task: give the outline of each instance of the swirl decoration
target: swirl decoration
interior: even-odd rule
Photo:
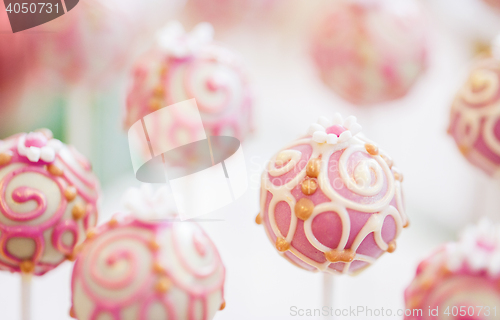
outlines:
[[[461,152],[470,162],[490,175],[495,177],[500,176],[500,65],[497,58],[482,58],[474,64],[467,81],[458,93],[451,107],[451,111],[449,132],[453,137]]]
[[[401,188],[402,176],[392,164],[392,160],[369,141],[359,136],[354,136],[347,141],[334,144],[315,142],[314,135],[296,141],[282,150],[270,161],[261,181],[261,211],[256,221],[264,224],[268,236],[284,257],[294,264],[307,270],[334,273],[353,274],[372,264],[384,251],[392,252],[395,248],[395,240],[408,222],[404,209]]]
[[[69,152],[67,146],[62,145],[51,164],[42,161],[34,162],[18,152],[17,141],[25,138],[25,133],[5,139],[0,152],[0,269],[16,272],[27,272],[41,275],[55,268],[66,259],[72,259],[75,246],[81,241],[82,235],[89,228],[95,226],[97,218],[96,206],[98,195],[98,185],[97,180],[89,168],[80,167],[75,161],[68,162],[63,159],[65,153]],[[90,184],[94,190],[87,193],[79,186],[86,183]],[[47,129],[44,133],[51,140],[51,134]],[[82,172],[78,177],[73,174],[78,171]],[[50,241],[45,240],[49,231]]]
[[[72,282],[73,301],[72,314],[81,320],[95,320],[104,314],[110,314],[114,320],[142,320],[163,318],[158,312],[158,308],[153,309],[152,305],[159,305],[162,313],[172,320],[212,319],[223,303],[223,289],[225,274],[224,266],[214,245],[198,225],[187,223],[174,223],[170,222],[150,223],[129,216],[120,221],[113,219],[107,224],[98,227],[94,236],[88,239],[86,244],[73,269]],[[124,310],[136,310],[132,312],[124,313]],[[94,306],[89,309],[89,304]]]
[[[209,42],[181,58],[161,49],[153,50],[137,63],[133,76],[133,83],[128,93],[127,100],[125,123],[126,128],[145,116],[161,108],[190,99],[195,98],[206,130],[208,135],[230,135],[242,140],[251,129],[251,112],[252,100],[249,85],[241,63],[236,55],[219,46]],[[190,119],[179,115],[167,123],[159,123],[148,135],[162,135],[172,140],[172,144],[183,135],[194,135],[198,129]]]

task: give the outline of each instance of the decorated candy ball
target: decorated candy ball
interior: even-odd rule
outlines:
[[[310,271],[320,271],[336,274],[354,274],[369,266],[386,251],[393,252],[396,247],[396,240],[402,229],[409,224],[405,213],[401,188],[402,175],[394,165],[390,157],[376,145],[359,134],[361,127],[352,116],[344,119],[337,113],[332,121],[322,116],[318,122],[311,125],[307,135],[293,142],[281,150],[272,158],[262,176],[260,213],[257,217],[257,223],[263,224],[269,238],[283,257],[297,266]]]
[[[454,139],[461,152],[467,159],[471,163],[491,176],[496,177],[500,175],[500,62],[500,58],[484,56],[475,61],[470,72],[469,77],[454,99],[451,109],[449,132]]]
[[[414,310],[422,309],[423,313],[407,315],[404,319],[499,319],[497,307],[500,306],[500,289],[498,285],[500,280],[500,227],[492,224],[486,220],[482,220],[478,226],[471,226],[466,229],[458,242],[446,244],[419,264],[415,278],[405,292],[406,308]],[[429,315],[429,308],[433,310],[438,309],[438,314]]]
[[[91,169],[90,163],[75,149],[52,138],[52,133],[45,129],[37,132],[19,134],[0,141],[0,238],[1,245],[0,258],[0,269],[16,272],[33,273],[40,276],[53,269],[67,259],[73,259],[75,246],[84,240],[87,230],[95,226],[97,219],[97,204],[99,193],[99,184]]]
[[[159,32],[157,45],[135,64],[133,76],[133,82],[127,97],[125,121],[125,127],[128,128],[143,117],[161,108],[189,99],[195,98],[207,135],[228,135],[242,140],[250,129],[250,122],[252,101],[249,86],[241,63],[236,55],[212,42],[213,30],[210,24],[204,23],[198,25],[189,33],[185,33],[182,26],[175,21]],[[171,124],[167,126],[162,125],[152,129],[148,128],[149,135],[163,135],[167,139],[175,140],[187,135],[194,135],[196,130],[196,121],[188,117],[179,116],[171,120]]]
[[[100,319],[129,320],[164,319],[191,320],[195,319],[206,320],[212,319],[217,311],[225,307],[224,292],[225,269],[216,247],[197,223],[174,221],[168,218],[165,202],[169,195],[163,196],[160,190],[156,194],[144,189],[131,191],[127,193],[127,207],[133,210],[131,215],[119,215],[90,233],[75,264],[72,277],[72,316],[80,320]]]
[[[499,9],[500,11],[500,1],[498,0],[482,0],[485,2],[489,5],[495,8],[495,9]]]
[[[407,1],[401,1],[387,5],[382,1],[340,1],[335,4],[326,17],[319,25],[313,36],[312,45],[312,55],[323,82],[342,98],[356,105],[366,105],[385,102],[403,97],[408,92],[419,76],[425,69],[427,57],[427,50],[424,31],[425,24],[419,10]]]

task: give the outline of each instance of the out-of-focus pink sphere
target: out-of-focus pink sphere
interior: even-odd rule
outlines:
[[[7,13],[3,8],[0,12],[0,113],[8,107],[13,106],[23,89],[25,79],[36,65],[33,54],[33,46],[36,39],[35,35],[22,33],[13,33],[8,18]]]
[[[500,280],[500,228],[483,219],[477,227],[468,227],[458,242],[449,243],[439,249],[419,264],[415,278],[405,292],[406,310],[413,310],[405,315],[405,320],[450,319],[499,319],[497,307],[500,306],[500,289],[498,285]],[[429,308],[433,310],[438,309],[438,314],[429,315]]]
[[[482,0],[485,2],[489,5],[497,9],[500,9],[500,1],[498,0]]]
[[[324,117],[310,127],[308,135],[291,143],[272,158],[262,176],[261,193],[261,210],[256,222],[264,224],[268,237],[282,255],[292,263],[306,270],[332,273],[354,274],[369,266],[386,251],[391,252],[396,248],[396,239],[408,222],[404,209],[401,187],[402,176],[393,164],[392,160],[374,144],[358,134],[361,129],[354,117],[349,117],[344,120],[337,114],[332,122]]]
[[[187,10],[199,20],[204,20],[216,24],[228,25],[237,23],[249,16],[261,17],[271,10],[279,0],[190,0],[187,6],[189,10]]]
[[[335,4],[324,20],[320,23],[313,36],[312,43],[312,55],[322,79],[333,91],[346,100],[357,105],[365,105],[385,102],[403,97],[407,93],[418,77],[425,69],[427,57],[427,47],[425,37],[425,24],[422,14],[417,6],[411,6],[408,1],[391,5],[384,5],[382,1],[341,1]]]
[[[457,94],[452,105],[451,109],[449,133],[451,134],[460,150],[470,163],[479,168],[491,176],[496,177],[500,176],[500,60],[492,57],[482,57],[475,61],[471,69],[468,79]]]
[[[46,71],[55,75],[64,82],[72,84],[81,83],[97,88],[110,83],[124,68],[129,61],[137,54],[138,46],[143,40],[152,38],[154,31],[159,25],[158,16],[162,15],[162,24],[184,0],[162,1],[150,0],[137,2],[133,1],[103,0],[86,0],[80,2],[76,7],[64,15],[54,20],[33,29],[34,32],[40,31],[39,36],[43,39],[37,49],[40,60]]]
[[[213,31],[212,26],[206,23],[199,25],[187,34],[179,23],[172,23],[160,32],[157,44],[140,59],[136,62],[133,72],[133,81],[127,96],[125,119],[124,124],[127,129],[141,118],[161,108],[190,99],[195,99],[207,134],[216,136],[227,135],[243,140],[250,130],[252,102],[251,91],[243,64],[237,55],[212,41]],[[179,116],[167,126],[157,125],[148,135],[164,135],[166,139],[174,140],[194,134],[198,130],[195,119]]]

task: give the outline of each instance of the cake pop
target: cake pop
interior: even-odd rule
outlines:
[[[182,26],[177,22],[173,22],[159,32],[157,43],[155,47],[136,63],[133,73],[133,83],[128,93],[126,106],[125,125],[127,129],[133,124],[145,116],[161,108],[186,100],[195,98],[207,135],[228,135],[242,140],[250,130],[252,101],[248,83],[240,62],[236,55],[212,42],[213,30],[210,24],[204,23],[198,25],[189,33],[185,33]],[[170,125],[148,129],[149,135],[162,135],[169,139],[182,139],[183,135],[193,135],[193,121],[185,117],[178,117],[170,120]]]
[[[9,271],[41,275],[55,268],[65,260],[74,258],[75,246],[83,242],[87,230],[95,226],[97,219],[97,204],[99,193],[99,184],[91,169],[90,163],[74,148],[52,138],[52,133],[45,129],[37,132],[18,134],[0,141],[0,187],[1,191],[0,204],[0,269]]]
[[[385,251],[392,252],[396,249],[396,240],[402,229],[409,224],[405,213],[401,188],[403,177],[389,156],[376,145],[360,134],[361,127],[352,116],[345,119],[336,113],[332,121],[322,116],[317,123],[311,125],[307,135],[295,141],[280,151],[272,158],[262,176],[260,213],[255,221],[263,224],[270,240],[282,256],[297,266],[310,271],[321,271],[333,274],[355,274],[375,262]]]
[[[423,310],[419,313],[415,312],[407,313],[405,319],[499,319],[497,308],[500,304],[500,290],[498,286],[500,279],[500,228],[483,219],[477,226],[469,226],[462,235],[459,241],[446,244],[420,263],[417,270],[415,278],[405,292],[406,310]],[[438,308],[439,313],[429,314],[429,310],[434,310]]]
[[[211,320],[217,311],[225,307],[224,290],[225,269],[215,245],[197,223],[181,222],[168,215],[166,202],[169,197],[162,188],[155,194],[148,188],[129,190],[126,195],[126,207],[134,211],[127,215],[117,214],[109,222],[98,227],[90,233],[75,264],[72,277],[72,304],[71,315],[80,320],[95,320],[108,316],[115,320],[174,319],[181,320]]]
[[[499,52],[500,42],[496,41],[493,47],[493,56],[482,56],[473,63],[468,79],[456,95],[451,108],[449,132],[454,139],[461,152],[468,161],[491,176],[498,177],[500,173],[500,124],[499,120],[500,112],[500,63]]]
[[[482,0],[486,3],[492,7],[498,10],[500,10],[500,1],[498,0]]]
[[[312,55],[323,82],[342,98],[356,105],[366,105],[385,102],[403,97],[408,91],[425,68],[427,57],[427,49],[424,32],[425,24],[419,11],[406,1],[386,5],[381,1],[339,1],[320,24],[313,36],[312,45]]]

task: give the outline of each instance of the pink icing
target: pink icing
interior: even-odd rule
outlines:
[[[0,223],[0,242],[1,254],[0,268],[14,272],[20,272],[20,263],[23,261],[7,248],[8,241],[12,238],[22,238],[34,240],[35,250],[30,259],[35,265],[34,275],[41,275],[53,269],[65,260],[65,255],[71,255],[79,237],[80,229],[86,230],[96,224],[97,210],[96,211],[98,183],[96,178],[87,170],[85,179],[91,182],[89,176],[93,179],[91,183],[94,189],[94,193],[83,196],[84,191],[77,183],[73,183],[74,177],[70,177],[69,171],[77,169],[64,162],[58,153],[53,164],[63,170],[62,176],[56,176],[49,172],[45,163],[41,161],[34,163],[30,161],[25,157],[18,154],[17,149],[17,140],[23,135],[17,135],[4,140],[10,142],[14,141],[9,151],[12,156],[11,161],[0,167],[2,169],[7,168],[13,164],[22,164],[21,167],[14,168],[0,179],[0,214],[10,223]],[[12,200],[17,203],[26,203],[32,201],[36,202],[36,208],[29,212],[17,212],[8,205],[7,189],[13,179],[28,173],[39,175],[57,186],[60,193],[60,201],[54,212],[49,217],[44,217],[47,210],[48,201],[53,201],[53,196],[45,193],[41,185],[30,185],[20,186],[12,191]],[[63,193],[67,186],[75,186],[78,195],[87,201],[86,211],[81,221],[75,221],[70,218],[63,216],[68,206],[74,204],[68,202]],[[48,230],[52,230],[51,239],[51,245],[63,255],[57,263],[48,263],[41,261],[44,255],[47,244],[44,235]],[[39,142],[43,140],[38,134],[26,139],[26,143],[37,147],[46,145]],[[62,236],[68,232],[73,235],[73,243],[69,246],[62,243]]]
[[[103,314],[108,313],[116,320],[121,319],[122,311],[126,308],[139,303],[137,320],[144,320],[148,319],[149,308],[153,302],[160,302],[168,316],[172,320],[180,320],[178,316],[180,305],[173,305],[169,292],[163,293],[154,290],[154,284],[159,275],[151,269],[146,275],[139,279],[139,265],[147,262],[139,260],[138,254],[129,246],[124,245],[120,246],[120,240],[133,240],[151,252],[152,259],[158,263],[162,249],[161,244],[159,250],[150,249],[149,244],[160,237],[160,234],[170,230],[174,249],[173,253],[180,261],[185,271],[197,278],[197,281],[186,282],[176,275],[170,267],[164,265],[164,276],[171,280],[176,288],[185,292],[189,295],[188,310],[188,320],[199,320],[195,316],[195,304],[200,301],[202,305],[202,315],[200,320],[208,320],[208,296],[218,290],[223,293],[225,270],[217,250],[212,242],[201,228],[197,227],[191,241],[195,251],[199,254],[201,258],[206,258],[210,252],[212,260],[201,269],[194,267],[186,258],[179,245],[177,224],[170,222],[146,222],[127,216],[117,225],[104,224],[98,227],[94,237],[86,241],[86,245],[75,264],[72,277],[72,290],[74,294],[76,282],[82,283],[85,294],[95,304],[89,320],[94,320]],[[127,268],[125,274],[116,279],[108,279],[100,273],[99,260],[103,259],[109,267],[121,260],[127,261]],[[103,296],[93,290],[96,286],[106,291],[119,293],[123,290],[135,289],[130,295],[117,299],[111,294]],[[124,233],[108,236],[96,249],[93,242],[115,230],[124,230]],[[217,274],[221,274],[212,285],[208,285],[206,280]],[[78,317],[78,307],[73,299],[73,309]],[[117,250],[109,252],[109,246],[113,246]],[[87,272],[91,274],[90,283],[86,276]],[[146,231],[151,236],[145,236]]]

